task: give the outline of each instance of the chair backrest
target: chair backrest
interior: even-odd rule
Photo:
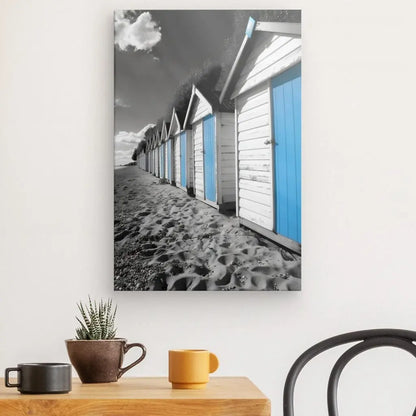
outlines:
[[[335,364],[331,372],[328,383],[327,396],[328,412],[329,416],[338,416],[337,395],[338,384],[341,373],[347,364],[355,357],[361,353],[370,349],[387,346],[394,347],[405,350],[416,357],[416,345],[412,342],[416,341],[416,332],[412,331],[397,329],[374,329],[348,333],[340,335],[324,340],[313,346],[303,353],[295,362],[292,366],[287,376],[284,389],[283,408],[283,412],[284,416],[294,416],[294,405],[293,401],[295,384],[299,374],[305,365],[316,356],[327,350],[348,343],[359,342],[353,346],[341,355]],[[416,416],[416,407],[412,415]]]

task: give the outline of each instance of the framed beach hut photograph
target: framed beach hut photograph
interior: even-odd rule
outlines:
[[[115,70],[114,127],[114,291],[299,291],[302,285],[301,237],[302,221],[301,145],[302,131],[302,56],[301,10],[117,10],[114,14],[114,64]]]

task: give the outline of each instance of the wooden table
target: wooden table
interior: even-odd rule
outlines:
[[[205,390],[172,390],[170,384],[166,378],[123,378],[116,383],[96,384],[81,384],[79,380],[74,380],[70,394],[28,395],[21,394],[15,389],[4,387],[4,379],[0,379],[0,416],[140,416],[209,416],[270,416],[270,402],[248,378],[240,377],[223,377],[211,378]]]

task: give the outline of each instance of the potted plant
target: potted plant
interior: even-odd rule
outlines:
[[[116,338],[115,320],[117,307],[113,308],[112,300],[93,302],[89,296],[87,304],[77,303],[81,317],[75,317],[80,325],[76,330],[76,338],[65,340],[69,357],[80,378],[83,383],[96,383],[115,382],[127,371],[142,361],[145,357],[146,353],[146,349],[142,344],[138,343],[127,344],[127,340],[123,338]],[[142,349],[142,354],[138,359],[123,369],[122,366],[124,355],[131,347],[138,347]]]

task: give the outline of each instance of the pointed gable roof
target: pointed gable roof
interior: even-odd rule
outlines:
[[[168,133],[168,137],[178,134],[181,130],[181,124],[177,113],[174,107],[173,109],[170,124],[170,128]]]
[[[162,128],[161,133],[161,142],[163,142],[167,141],[169,137],[168,135],[170,124],[170,123],[163,120]]]
[[[206,89],[202,91],[193,84],[192,92],[184,122],[184,126],[186,126],[200,120],[207,115],[211,114],[215,111],[226,112],[234,112],[234,104],[230,101],[224,100],[223,104],[219,102],[219,97],[220,93],[217,91]]]
[[[238,85],[238,81],[245,65],[250,63],[252,71],[244,76],[254,78],[254,74],[258,69],[253,67],[270,52],[267,51],[261,52],[265,44],[269,45],[279,37],[283,39],[281,43],[285,50],[281,52],[282,58],[280,61],[268,67],[267,72],[268,77],[276,76],[282,69],[299,61],[300,57],[296,52],[301,36],[301,23],[273,22],[257,22],[250,16],[246,30],[245,35],[235,60],[232,66],[220,95],[219,100],[222,104],[228,97],[232,99],[243,92],[257,85],[254,81],[246,85],[242,88]],[[293,48],[287,46],[291,39],[298,39],[292,42]],[[264,82],[260,76],[259,81]],[[256,56],[263,54],[264,56]],[[275,45],[280,46],[276,43]]]
[[[155,131],[153,127],[152,134],[150,143],[150,147],[153,151],[155,147]]]
[[[155,134],[155,147],[158,147],[159,146],[161,141],[160,138],[161,138],[160,134],[160,130],[158,129],[156,129]]]

